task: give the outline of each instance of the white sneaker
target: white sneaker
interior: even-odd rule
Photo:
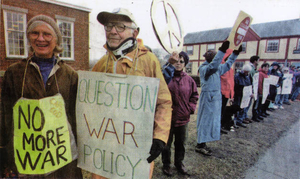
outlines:
[[[277,105],[273,105],[273,109],[278,109],[278,106]]]
[[[284,109],[284,107],[282,106],[278,107],[281,109]]]

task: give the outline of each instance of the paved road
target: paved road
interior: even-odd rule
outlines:
[[[280,139],[274,146],[267,151],[265,155],[261,157],[255,165],[247,171],[245,179],[300,179],[300,120],[287,132],[287,134]]]

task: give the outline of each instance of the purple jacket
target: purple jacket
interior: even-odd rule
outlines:
[[[199,96],[197,89],[197,86],[195,82],[188,74],[182,71],[180,72],[175,71],[174,76],[168,85],[169,89],[171,93],[173,105],[172,106],[173,109],[172,114],[172,126],[177,127],[185,125],[190,121],[190,114],[194,114]]]

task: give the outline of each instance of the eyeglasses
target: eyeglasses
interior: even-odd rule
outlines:
[[[52,34],[45,32],[41,32],[41,34],[45,41],[49,41],[48,42],[52,40],[53,38]],[[33,31],[29,33],[29,39],[34,40],[35,40],[40,36],[40,32],[34,31]]]
[[[110,32],[114,26],[116,30],[118,32],[122,32],[126,29],[124,28],[137,29],[134,27],[127,26],[122,23],[109,23],[104,26],[105,30],[105,31]]]
[[[181,63],[186,63],[182,60],[178,61]]]

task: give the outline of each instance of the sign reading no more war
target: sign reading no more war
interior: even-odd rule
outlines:
[[[45,174],[56,170],[64,166],[72,161],[71,147],[70,142],[70,135],[68,127],[64,101],[61,95],[57,95],[37,100],[22,98],[18,100],[13,109],[14,123],[14,156],[16,165],[19,173],[24,174]]]
[[[149,155],[149,151],[152,143],[153,133],[154,116],[159,85],[159,79],[146,77],[123,75],[102,73],[98,72],[87,72],[79,71],[78,92],[77,96],[76,109],[78,144],[79,155],[78,162],[79,167],[86,170],[108,178],[149,178],[150,165],[146,159]]]

